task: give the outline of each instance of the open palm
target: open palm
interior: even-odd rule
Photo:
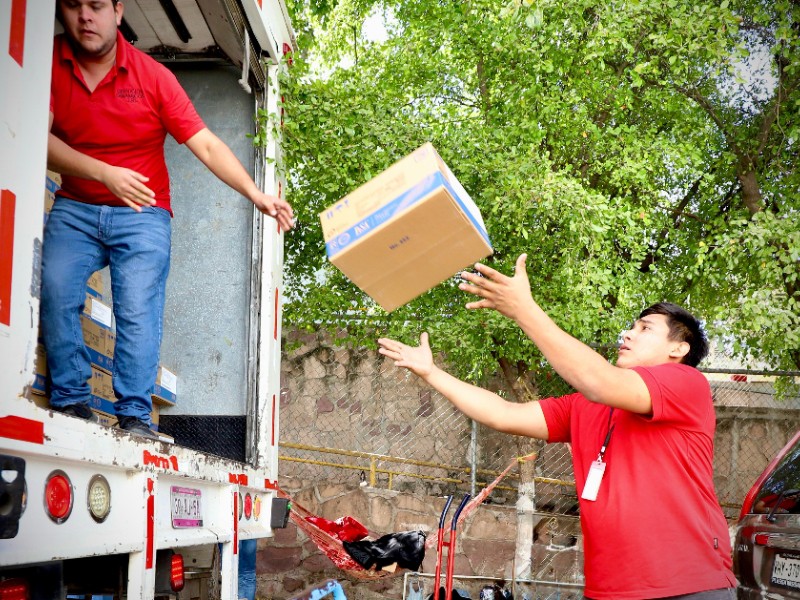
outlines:
[[[389,338],[378,338],[379,352],[394,361],[395,366],[405,368],[417,375],[424,378],[430,374],[434,366],[432,354],[430,347],[428,334],[424,332],[420,337],[420,346],[410,346]]]

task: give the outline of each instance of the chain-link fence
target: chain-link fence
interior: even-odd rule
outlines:
[[[421,494],[436,495],[475,492],[494,479],[516,457],[538,451],[535,469],[537,509],[562,514],[576,514],[577,504],[569,448],[564,444],[546,444],[525,438],[500,434],[469,420],[440,395],[372,350],[339,347],[325,334],[305,334],[290,343],[283,361],[283,384],[281,400],[281,476],[368,485]],[[718,420],[715,448],[715,473],[718,496],[728,518],[736,517],[744,495],[768,462],[800,426],[800,396],[777,398],[773,384],[774,378],[768,371],[749,372],[738,369],[725,356],[717,355],[706,361],[705,372],[711,383]],[[494,503],[512,503],[517,500],[518,470],[513,469],[489,496]],[[540,397],[565,394],[570,390],[559,377],[546,373],[535,382]],[[504,394],[501,377],[487,386]]]
[[[517,508],[521,478],[535,481],[533,541],[527,567],[517,571],[516,556],[505,556],[516,599],[583,598],[583,561],[577,501],[569,447],[496,432],[468,419],[438,393],[370,348],[343,348],[325,333],[293,335],[287,343],[282,368],[280,475],[318,484],[366,485],[424,496],[475,494],[494,481],[511,463],[517,463],[487,497],[490,502]],[[745,495],[765,466],[800,426],[800,394],[776,394],[775,373],[768,370],[744,371],[725,356],[715,355],[705,362],[703,369],[711,385],[717,417],[715,445],[715,483],[720,503],[732,526]],[[540,398],[565,394],[573,391],[555,373],[545,371],[526,378],[524,387],[519,385],[513,369],[507,366],[484,386],[509,398],[519,398],[520,387]],[[483,577],[496,571],[479,566],[459,573],[455,585],[472,598],[493,579]],[[421,580],[416,591],[425,587],[427,599],[433,581]],[[517,458],[537,452],[535,461],[517,462]],[[530,573],[530,580],[516,579],[516,572]],[[797,373],[783,373],[798,382]]]

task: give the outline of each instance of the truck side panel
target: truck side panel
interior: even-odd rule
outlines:
[[[54,0],[42,0],[34,5],[23,0],[0,0],[0,80],[2,84],[2,109],[0,113],[0,255],[0,379],[4,393],[13,390],[19,393],[32,382],[39,307],[39,263],[41,258],[42,216],[45,180],[46,151],[49,108],[53,23],[49,18],[42,22],[38,15],[54,13]],[[0,419],[9,408],[5,399],[0,405]]]

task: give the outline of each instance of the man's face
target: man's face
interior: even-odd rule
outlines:
[[[102,58],[115,48],[117,28],[121,23],[123,8],[121,3],[114,5],[113,0],[59,0],[60,13],[67,34],[73,42],[74,51],[78,54],[92,58]]]
[[[630,330],[623,332],[616,365],[620,367],[627,368],[638,366],[654,366],[671,362],[679,362],[689,349],[689,343],[668,339],[670,333],[667,316],[658,314],[651,314],[635,322]]]

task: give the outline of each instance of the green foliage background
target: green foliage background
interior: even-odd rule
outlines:
[[[643,307],[663,299],[683,304],[707,321],[708,328],[743,356],[748,355],[778,369],[800,369],[800,151],[800,2],[794,0],[659,1],[518,0],[503,3],[486,0],[290,0],[298,47],[283,78],[284,144],[288,197],[298,214],[299,228],[287,237],[285,276],[290,297],[285,309],[288,327],[346,329],[351,343],[373,343],[378,334],[412,341],[425,329],[459,375],[478,381],[501,367],[511,379],[537,373],[541,357],[512,323],[492,313],[467,311],[455,277],[387,316],[327,262],[317,213],[425,142],[430,140],[482,210],[496,253],[485,262],[509,274],[519,253],[527,252],[534,297],[564,329],[584,341],[610,345]],[[385,22],[381,38],[367,35],[369,23]]]

